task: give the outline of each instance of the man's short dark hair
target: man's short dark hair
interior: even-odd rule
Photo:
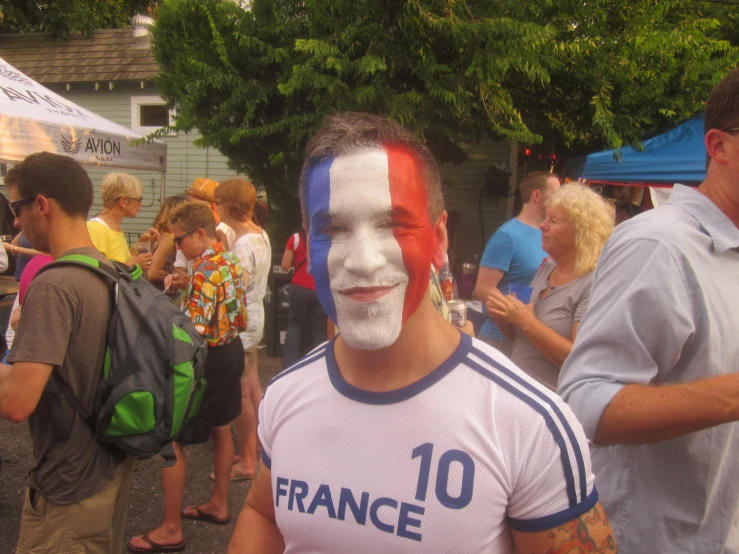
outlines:
[[[93,185],[87,173],[80,164],[70,157],[45,152],[41,152],[30,155],[10,169],[4,179],[5,186],[15,185],[21,198],[34,198],[41,195],[54,199],[66,215],[73,217],[82,217],[86,218],[93,202]]]
[[[728,73],[718,85],[712,90],[706,103],[706,108],[704,120],[704,129],[706,133],[712,129],[727,130],[739,128],[739,67]]]
[[[348,154],[363,148],[390,146],[399,146],[405,148],[418,162],[426,190],[429,217],[434,224],[444,211],[444,202],[441,186],[441,176],[439,168],[432,154],[416,135],[394,122],[384,117],[361,112],[346,112],[329,116],[324,119],[319,130],[308,143],[300,181],[300,193],[303,219],[307,228],[309,224],[307,209],[307,179],[314,164],[326,158]]]
[[[540,190],[542,193],[546,191],[548,184],[548,180],[553,177],[557,176],[547,171],[534,171],[527,174],[522,181],[520,187],[521,200],[524,204],[530,202],[533,190]]]

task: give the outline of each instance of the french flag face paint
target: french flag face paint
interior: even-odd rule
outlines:
[[[401,147],[388,146],[358,150],[350,154],[324,160],[314,165],[308,177],[307,190],[310,237],[311,266],[319,298],[327,314],[338,326],[344,340],[353,348],[370,350],[388,347],[396,341],[404,323],[418,308],[427,290],[435,242],[434,230],[428,215],[427,198],[418,163],[410,153]]]

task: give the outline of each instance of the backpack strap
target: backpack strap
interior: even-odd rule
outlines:
[[[57,392],[63,395],[84,420],[94,433],[96,429],[95,421],[90,412],[78,398],[72,388],[59,372],[58,366],[52,372],[52,377],[57,388]],[[57,402],[53,402],[51,407],[55,422],[64,420],[61,413],[54,413],[58,410],[61,410],[61,406]]]
[[[120,271],[117,266],[113,267],[107,264],[102,263],[93,257],[82,254],[70,254],[57,259],[40,269],[36,275],[40,274],[56,267],[71,265],[85,267],[102,276],[108,280],[117,284],[120,277]]]
[[[294,275],[305,265],[306,261],[306,259],[305,259],[301,261],[301,262],[295,269],[293,275]]]
[[[79,399],[72,388],[59,371],[60,367],[56,367],[52,372],[52,379],[56,394],[51,401],[51,409],[57,435],[64,440],[68,439],[71,429],[65,425],[60,396],[65,398],[90,428],[95,436],[96,430],[95,420],[91,413]],[[117,286],[120,276],[120,269],[102,263],[93,257],[81,254],[71,254],[60,258],[40,269],[36,276],[54,267],[74,265],[87,268],[111,282]],[[113,292],[113,305],[115,305],[115,289]]]
[[[169,441],[161,447],[159,454],[163,457],[163,462],[162,467],[165,468],[172,467],[176,464],[177,460],[176,455],[174,451],[173,445],[173,441]]]

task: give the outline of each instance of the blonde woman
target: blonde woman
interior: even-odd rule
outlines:
[[[131,175],[122,173],[109,173],[103,178],[101,188],[101,196],[103,203],[103,210],[87,224],[89,234],[95,247],[109,259],[130,265],[138,264],[144,269],[148,269],[151,263],[152,255],[148,253],[132,256],[124,234],[121,227],[121,223],[124,218],[136,216],[140,210],[143,197],[143,187],[139,179]],[[149,240],[158,234],[150,230],[140,239],[145,241]]]
[[[550,198],[546,207],[546,218],[540,226],[542,233],[542,248],[550,255],[537,272],[531,284],[531,301],[526,305],[513,295],[504,296],[500,291],[494,290],[487,300],[487,309],[507,338],[513,341],[511,360],[525,372],[552,390],[556,389],[560,369],[572,349],[578,326],[588,306],[593,279],[593,272],[603,247],[614,227],[614,211],[611,205],[590,189],[580,185],[566,185]]]

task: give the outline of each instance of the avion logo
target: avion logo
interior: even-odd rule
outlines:
[[[59,141],[64,151],[69,154],[77,154],[80,152],[81,148],[82,139],[67,138],[63,135],[60,135],[60,139]]]

